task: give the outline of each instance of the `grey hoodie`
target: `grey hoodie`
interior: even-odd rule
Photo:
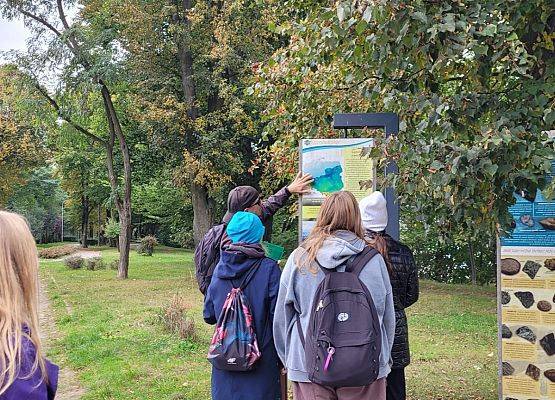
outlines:
[[[317,287],[324,277],[324,273],[318,269],[317,276],[309,272],[304,268],[300,270],[297,264],[299,257],[305,250],[299,247],[290,256],[281,276],[279,292],[275,312],[273,326],[275,346],[279,356],[288,371],[289,379],[295,382],[309,382],[305,366],[305,360],[304,351],[296,328],[297,314],[300,315],[302,330],[305,334],[309,321],[313,297]],[[382,351],[380,357],[380,368],[378,378],[386,377],[390,371],[390,358],[395,332],[395,317],[391,285],[386,265],[382,257],[378,254],[365,266],[360,275],[360,279],[367,287],[371,294],[377,310],[381,326],[382,340]],[[346,231],[336,231],[332,237],[326,240],[317,254],[317,261],[325,268],[334,269],[363,250],[366,244],[352,232]],[[345,266],[341,266],[338,271],[343,272]]]

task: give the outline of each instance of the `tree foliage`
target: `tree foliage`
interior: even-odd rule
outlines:
[[[195,217],[195,236],[197,241],[214,220],[216,207],[226,195],[230,186],[238,184],[256,184],[258,178],[250,176],[247,172],[255,155],[255,145],[260,143],[259,105],[256,99],[246,96],[244,91],[253,72],[253,66],[267,58],[278,45],[277,35],[269,30],[267,22],[274,17],[261,1],[234,1],[210,2],[100,1],[91,3],[91,11],[105,15],[104,22],[120,31],[120,43],[129,55],[126,65],[136,91],[137,119],[149,135],[149,144],[163,155],[165,163],[174,168],[174,181],[190,193]]]
[[[34,168],[42,164],[46,158],[48,153],[45,144],[44,131],[37,127],[33,126],[31,122],[27,121],[15,112],[10,101],[13,91],[18,89],[4,78],[13,67],[5,66],[0,68],[0,206],[4,206],[10,195],[17,186],[24,183],[27,175]]]
[[[58,181],[55,177],[53,168],[44,166],[28,172],[24,177],[23,183],[15,185],[12,181],[13,190],[5,204],[6,209],[19,213],[25,217],[37,242],[44,243],[60,241],[62,225],[60,213],[65,194],[61,189]]]
[[[21,17],[32,32],[32,39],[28,41],[27,50],[14,54],[14,61],[27,78],[25,82],[36,90],[52,108],[52,113],[68,124],[79,134],[104,148],[108,175],[114,204],[117,210],[121,226],[118,277],[127,279],[128,273],[130,242],[132,230],[131,190],[131,159],[126,136],[126,127],[114,95],[120,75],[120,49],[113,30],[98,24],[98,20],[87,15],[87,3],[60,0],[35,2],[26,0],[11,0],[0,2],[0,14],[10,19]],[[86,99],[87,95],[94,91],[101,100],[105,129],[102,133],[96,132],[81,124],[79,109],[68,107],[64,100],[82,96]],[[46,84],[49,72],[60,80],[54,91]],[[76,14],[73,18],[68,17],[67,6],[75,8]],[[115,160],[116,155],[120,157],[122,168],[117,172]],[[85,6],[82,11],[78,6]]]
[[[554,121],[555,60],[553,50],[555,15],[550,2],[541,0],[508,2],[495,0],[435,1],[334,1],[323,7],[320,1],[285,1],[283,8],[288,11],[275,30],[290,37],[289,44],[276,52],[260,72],[252,91],[266,101],[266,135],[276,140],[268,155],[268,171],[286,174],[297,156],[295,149],[300,138],[337,136],[330,128],[331,118],[335,112],[397,112],[402,120],[399,138],[380,139],[374,155],[383,161],[386,156],[397,161],[401,172],[390,182],[397,187],[403,206],[413,210],[418,219],[438,227],[440,232],[464,231],[472,238],[482,229],[493,233],[495,223],[509,223],[507,208],[513,201],[514,189],[534,190],[540,184],[553,156],[553,145],[542,132],[551,128]]]

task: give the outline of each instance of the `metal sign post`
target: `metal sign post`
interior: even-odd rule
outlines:
[[[333,115],[333,129],[362,129],[366,128],[379,129],[384,129],[386,138],[392,135],[397,136],[399,131],[399,116],[395,113],[341,113]],[[390,187],[385,189],[385,197],[387,201],[388,215],[388,225],[386,231],[394,239],[399,240],[399,206],[394,188]],[[397,164],[392,160],[386,164],[385,174],[396,174],[398,170]]]

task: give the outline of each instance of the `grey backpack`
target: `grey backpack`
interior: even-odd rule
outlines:
[[[379,361],[381,350],[381,331],[377,312],[371,295],[367,288],[359,278],[359,274],[365,266],[378,252],[374,248],[367,247],[360,253],[346,262],[345,272],[339,272],[321,267],[326,276],[318,287],[314,297],[307,332],[303,335],[300,319],[297,314],[297,327],[305,352],[305,361],[309,380],[314,383],[334,387],[352,387],[369,385],[377,379],[379,371]]]

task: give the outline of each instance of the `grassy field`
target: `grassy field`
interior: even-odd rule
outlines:
[[[75,370],[88,392],[83,399],[185,399],[198,400],[209,399],[210,368],[205,356],[212,328],[202,322],[202,297],[196,288],[191,252],[166,248],[156,251],[153,257],[144,257],[132,252],[129,281],[116,281],[114,271],[69,270],[60,261],[41,261],[41,277],[47,285],[60,335],[54,342],[49,354],[52,359],[66,364]],[[410,310],[409,317],[413,362],[407,371],[410,400],[430,400],[434,399],[487,400],[496,398],[496,326],[494,289],[423,282],[420,301]],[[193,342],[185,341],[165,332],[157,317],[158,312],[177,292],[184,296],[196,321],[199,339]],[[108,261],[118,258],[115,250],[102,250],[103,258]]]

